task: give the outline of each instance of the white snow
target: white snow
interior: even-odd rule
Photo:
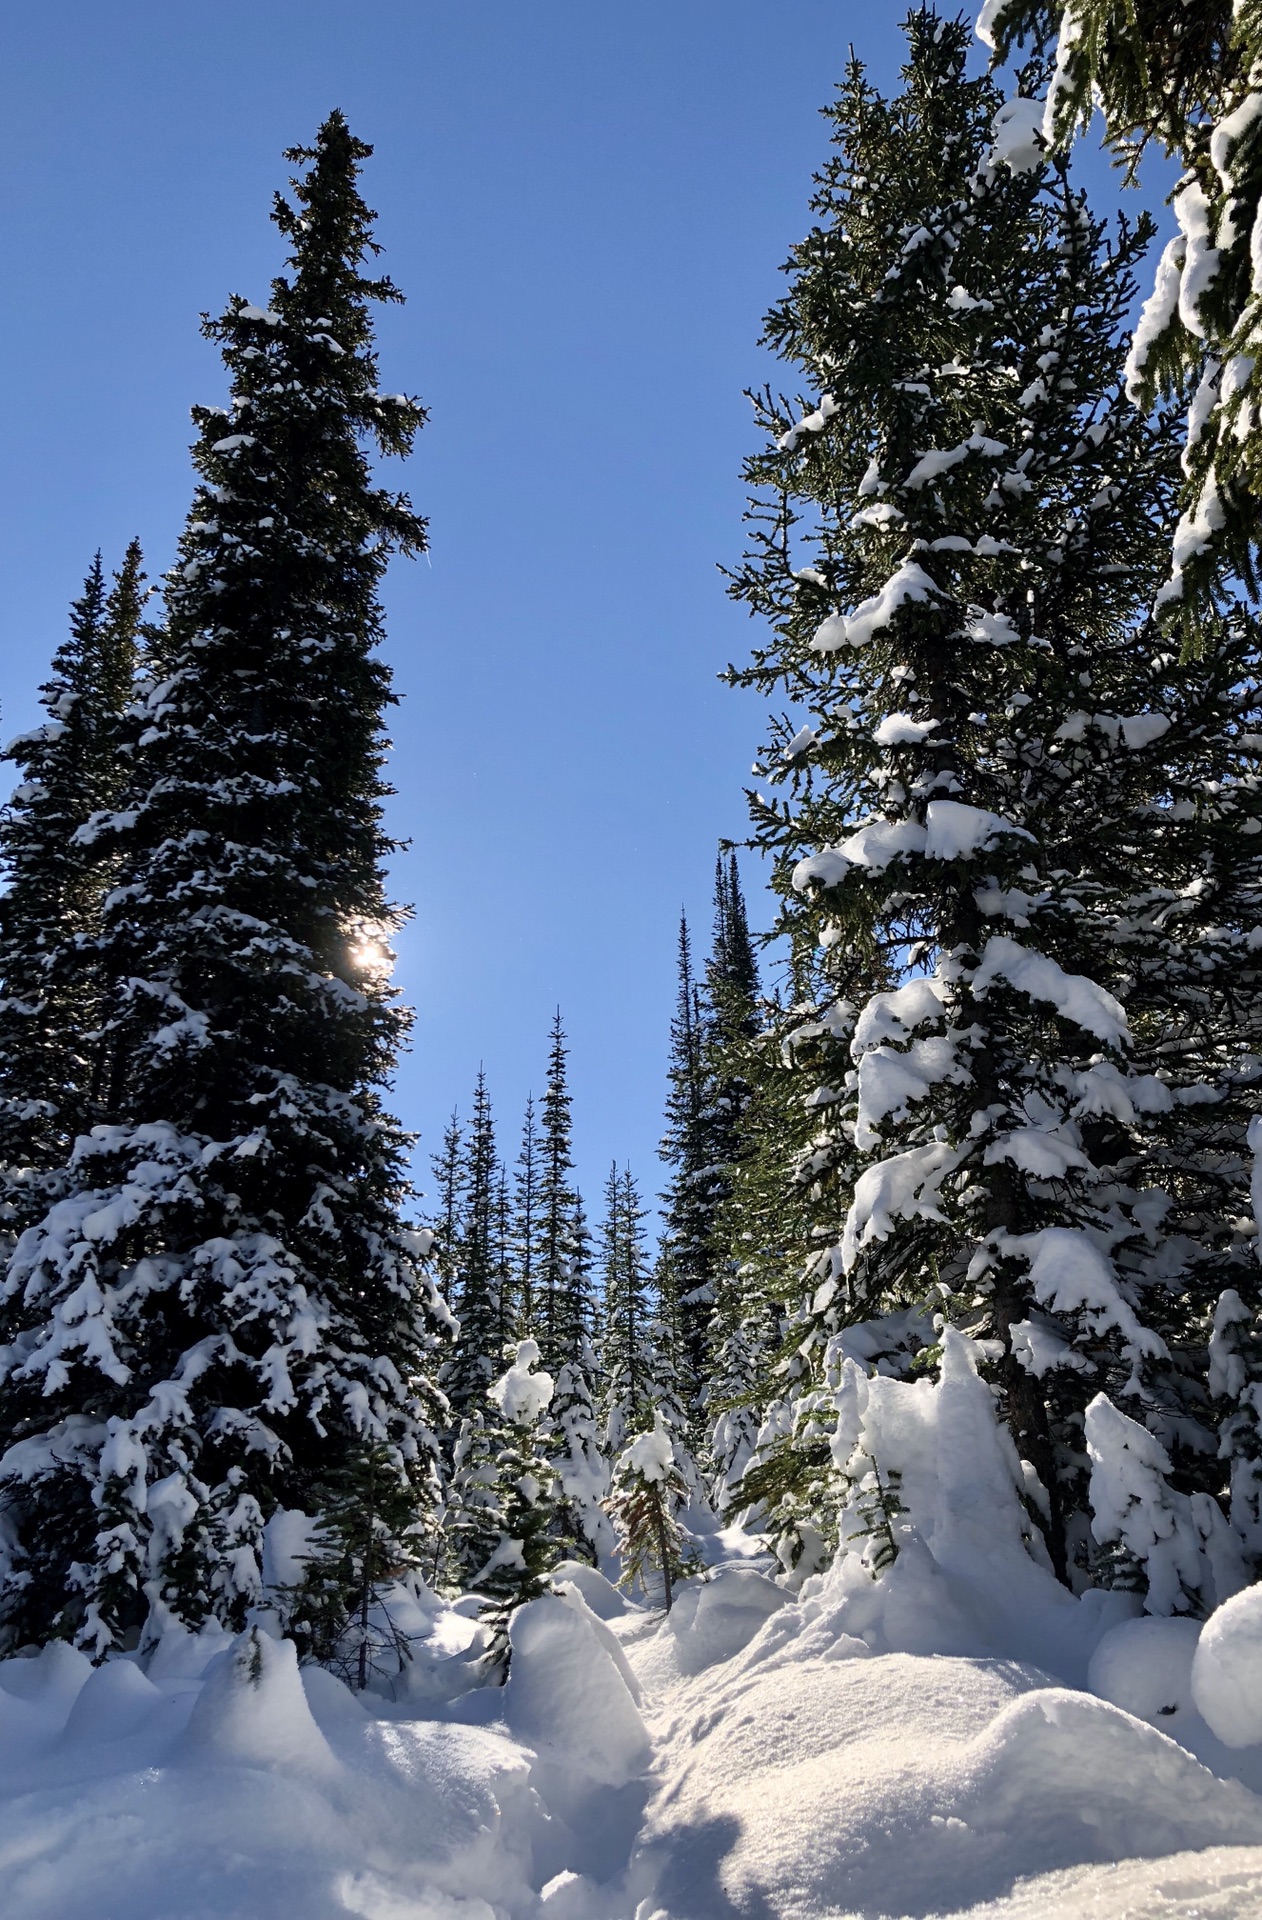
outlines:
[[[1020,1495],[1021,1468],[967,1340],[948,1332],[939,1381],[898,1382],[839,1357],[835,1454],[898,1479],[897,1559],[876,1578],[862,1560],[863,1539],[795,1594],[744,1535],[713,1536],[707,1574],[682,1582],[669,1617],[629,1605],[593,1568],[561,1568],[562,1586],[514,1615],[508,1685],[473,1687],[473,1619],[430,1598],[416,1611],[415,1660],[395,1691],[356,1695],[259,1626],[236,1638],[169,1629],[149,1656],[116,1656],[97,1669],[65,1644],[0,1663],[0,1843],[9,1920],[541,1920],[859,1920],[859,1916],[1012,1920],[1244,1920],[1262,1901],[1262,1689],[1262,1588],[1232,1598],[1207,1621],[1140,1619],[1128,1594],[1069,1595],[1047,1571]]]
[[[1243,1748],[1262,1744],[1262,1587],[1252,1586],[1234,1595],[1210,1617],[1200,1635],[1191,1669],[1191,1694],[1198,1710],[1216,1736],[1229,1748]]]
[[[674,1449],[671,1435],[664,1422],[660,1410],[655,1410],[653,1428],[635,1437],[624,1451],[619,1460],[619,1470],[634,1472],[647,1481],[655,1482],[664,1481],[674,1462]]]
[[[1033,836],[1000,815],[951,800],[933,800],[927,806],[925,852],[928,857],[940,859],[970,858],[987,848],[999,837],[1010,834],[1032,842]]]
[[[1013,174],[1020,174],[1040,167],[1046,159],[1050,143],[1044,129],[1046,103],[1042,100],[1016,96],[1004,103],[997,112],[992,125],[993,143],[986,155],[986,163],[993,168],[1005,164]]]
[[[988,941],[972,983],[974,995],[984,997],[993,983],[1001,979],[1031,999],[1051,1004],[1062,1017],[1107,1043],[1123,1047],[1131,1039],[1124,1009],[1112,994],[1085,976],[1066,973],[1050,956],[1022,947],[1008,936],[995,935]]]
[[[823,622],[812,640],[812,650],[819,652],[835,651],[843,645],[858,647],[868,644],[877,634],[887,630],[898,610],[906,604],[924,601],[940,596],[936,584],[914,560],[905,560],[878,593],[861,602],[848,617],[833,615]]]
[[[919,721],[904,713],[892,713],[883,718],[874,731],[873,738],[876,744],[883,746],[903,744],[920,744],[941,724],[935,719]]]
[[[1178,309],[1186,246],[1185,237],[1180,233],[1166,244],[1157,266],[1153,290],[1145,302],[1132,338],[1124,371],[1127,396],[1137,404],[1142,397],[1147,366],[1153,346],[1170,325]]]
[[[1184,1617],[1158,1618],[1150,1616],[1121,1623],[1103,1636],[1088,1666],[1088,1683],[1092,1692],[1175,1737],[1195,1710],[1192,1697],[1192,1668],[1201,1631],[1200,1623]]]
[[[546,1410],[552,1398],[554,1386],[553,1378],[545,1372],[534,1372],[540,1358],[540,1348],[532,1338],[517,1343],[513,1365],[487,1389],[489,1397],[498,1405],[509,1422],[528,1427],[534,1426]]]

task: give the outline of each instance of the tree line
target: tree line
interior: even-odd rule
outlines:
[[[748,544],[727,585],[762,625],[750,660],[727,671],[774,707],[749,800],[749,841],[769,862],[776,985],[764,987],[733,855],[720,856],[708,959],[681,922],[668,1063],[661,1240],[650,1253],[640,1186],[615,1166],[594,1232],[576,1186],[565,1030],[553,1023],[544,1092],[506,1166],[484,1076],[443,1137],[422,1215],[387,1087],[409,1021],[390,982],[392,940],[406,917],[384,886],[388,676],[377,588],[391,554],[423,551],[427,526],[374,465],[409,451],[425,408],[378,390],[372,310],[394,299],[357,180],[370,151],[333,113],[273,212],[289,254],[263,308],[236,297],[204,327],[228,370],[229,406],[195,409],[195,494],[175,563],[151,599],[135,543],[110,581],[95,561],[42,694],[45,721],[6,750],[21,776],[0,829],[0,1210],[8,1251],[0,1307],[0,1623],[9,1646],[66,1636],[96,1655],[265,1607],[312,1653],[354,1671],[404,1656],[388,1594],[413,1579],[484,1596],[486,1671],[503,1673],[508,1616],[568,1559],[655,1569],[666,1600],[707,1526],[740,1520],[799,1582],[840,1553],[895,1554],[900,1496],[851,1417],[862,1373],[929,1380],[960,1336],[1008,1434],[1031,1553],[1070,1587],[1131,1586],[1152,1610],[1206,1612],[1262,1563],[1261,1117],[1262,699],[1255,604],[1258,414],[1250,393],[1259,296],[1247,238],[1262,191],[1257,22],[1248,8],[1046,8],[989,0],[980,27],[1020,67],[1008,92],[978,64],[966,24],[913,12],[900,92],[884,98],[854,59],[826,113],[832,142],[764,338],[796,383],[751,394],[760,444],[748,462]],[[1135,325],[1155,223],[1099,218],[1072,174],[1072,139],[1095,97],[1124,155],[1156,139],[1184,161],[1172,239]],[[286,1579],[265,1578],[268,1538],[301,1538]]]

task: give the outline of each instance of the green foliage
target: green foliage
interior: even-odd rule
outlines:
[[[1262,312],[1252,238],[1262,197],[1262,123],[1257,110],[1257,84],[1262,65],[1262,4],[1257,0],[1068,0],[994,0],[985,10],[985,31],[1002,59],[1024,40],[1057,47],[1047,120],[1053,138],[1066,145],[1102,108],[1108,142],[1131,170],[1151,140],[1179,159],[1185,171],[1172,198],[1181,230],[1162,256],[1130,369],[1131,392],[1145,406],[1157,392],[1178,393],[1187,405],[1184,510],[1173,543],[1173,568],[1159,603],[1198,642],[1234,575],[1258,590],[1258,503],[1262,496],[1262,439],[1253,374],[1262,352]]]
[[[669,1433],[659,1413],[652,1429],[639,1435],[616,1460],[607,1508],[617,1531],[622,1567],[621,1583],[647,1589],[646,1575],[654,1571],[661,1578],[665,1612],[670,1611],[677,1582],[695,1569],[697,1561],[686,1540],[677,1517],[689,1498],[687,1484],[675,1458]]]

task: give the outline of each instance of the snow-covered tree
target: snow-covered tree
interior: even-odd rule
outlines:
[[[496,1534],[485,1561],[472,1574],[467,1585],[487,1598],[491,1639],[485,1658],[487,1668],[502,1678],[506,1674],[508,1657],[507,1624],[512,1611],[546,1591],[548,1573],[559,1557],[556,1520],[557,1474],[549,1457],[547,1415],[554,1388],[554,1378],[539,1368],[539,1345],[529,1338],[517,1344],[511,1365],[487,1390],[497,1414],[487,1426],[492,1437],[494,1509],[484,1514],[483,1525]]]
[[[753,800],[756,838],[778,856],[783,933],[847,987],[809,1026],[835,1031],[834,1070],[810,1095],[850,1165],[841,1235],[814,1263],[813,1319],[879,1322],[888,1365],[932,1362],[936,1311],[996,1340],[1004,1409],[1057,1570],[1084,1578],[1090,1549],[1082,1435],[1085,1404],[1100,1386],[1158,1424],[1167,1418],[1183,1363],[1167,1336],[1191,1317],[1180,1251],[1159,1221],[1179,1198],[1161,1186],[1160,1117],[1184,1106],[1155,1070],[1172,971],[1199,966],[1153,923],[1180,915],[1195,822],[1211,811],[1233,875],[1228,928],[1248,897],[1251,772],[1224,801],[1211,795],[1212,759],[1197,748],[1214,677],[1175,670],[1148,623],[1178,476],[1172,422],[1136,413],[1123,392],[1126,317],[1146,228],[1108,240],[1059,163],[1021,149],[994,87],[968,75],[966,30],[926,13],[911,16],[904,93],[886,103],[853,65],[833,110],[837,149],[818,181],[816,228],[794,253],[790,293],[769,317],[767,340],[819,383],[817,396],[793,405],[762,397],[769,447],[748,469],[760,493],[752,554],[733,587],[778,630],[740,679],[785,694],[797,710],[776,725],[763,772],[792,797]],[[1195,1043],[1172,1052],[1173,1077],[1199,1079]],[[1171,751],[1199,804],[1171,792]]]
[[[22,778],[0,822],[0,852],[7,884],[0,905],[0,1223],[12,1235],[41,1216],[55,1194],[49,1178],[64,1165],[76,1134],[89,1126],[95,1099],[103,983],[97,941],[109,867],[100,847],[77,837],[91,816],[117,801],[123,780],[122,715],[131,695],[144,591],[139,543],[132,542],[110,588],[98,553],[71,611],[70,634],[55,656],[41,696],[47,720],[9,744],[3,757],[18,765]]]
[[[101,933],[108,988],[101,1122],[74,1146],[62,1199],[20,1240],[5,1287],[0,1486],[17,1549],[1,1595],[6,1633],[18,1642],[65,1634],[98,1653],[125,1642],[154,1601],[191,1627],[211,1614],[235,1628],[257,1595],[259,1519],[280,1506],[317,1515],[352,1464],[380,1447],[421,1508],[432,1498],[436,1437],[446,1412],[430,1379],[449,1315],[423,1265],[427,1241],[402,1224],[407,1140],[383,1106],[382,1089],[407,1023],[389,983],[391,931],[400,918],[383,893],[383,711],[390,698],[377,589],[391,552],[422,549],[425,528],[406,499],[374,483],[368,450],[404,455],[425,415],[415,400],[378,393],[372,306],[400,296],[364,270],[376,247],[356,176],[369,151],[335,112],[294,160],[301,172],[273,212],[290,254],[263,307],[236,297],[204,330],[220,347],[231,383],[227,408],[196,409],[198,490],[166,590],[167,613],[122,806],[97,818],[94,840],[116,864]]]
[[[1055,46],[1055,63],[1045,100],[1026,88],[1008,111],[1032,138],[1048,145],[1066,143],[1102,109],[1109,145],[1133,167],[1150,142],[1179,159],[1184,169],[1172,198],[1179,231],[1162,252],[1128,363],[1128,384],[1137,404],[1148,404],[1158,388],[1179,393],[1186,403],[1184,510],[1174,534],[1171,574],[1158,593],[1158,606],[1181,614],[1194,631],[1233,572],[1257,587],[1262,440],[1252,375],[1262,352],[1262,305],[1256,236],[1262,209],[1262,9],[1244,0],[1200,0],[1011,0],[985,0],[977,29],[1003,60],[1022,39]]]
[[[497,1151],[494,1119],[484,1070],[479,1067],[460,1183],[462,1201],[451,1295],[460,1326],[453,1352],[443,1374],[443,1386],[452,1409],[459,1416],[480,1408],[487,1388],[497,1375],[514,1328],[513,1303],[507,1286],[501,1247],[500,1166]]]
[[[540,1168],[541,1146],[532,1096],[527,1096],[520,1148],[515,1169],[513,1227],[516,1282],[521,1325],[528,1333],[534,1326],[536,1281],[539,1255],[540,1221]]]
[[[573,1182],[572,1101],[568,1085],[568,1050],[559,1008],[552,1024],[545,1093],[542,1104],[539,1149],[538,1218],[539,1230],[534,1324],[545,1364],[555,1370],[580,1354],[582,1342],[591,1335],[590,1267],[584,1235],[580,1230],[581,1203]]]
[[[674,1439],[659,1410],[654,1413],[652,1426],[632,1439],[620,1454],[614,1468],[612,1490],[607,1505],[617,1531],[623,1583],[646,1585],[645,1575],[652,1570],[661,1577],[665,1612],[670,1612],[676,1583],[692,1567],[679,1517],[690,1493],[676,1460]]]
[[[614,1549],[614,1536],[604,1504],[610,1490],[610,1473],[593,1396],[593,1383],[599,1376],[599,1360],[590,1342],[585,1342],[577,1358],[564,1362],[557,1376],[550,1412],[555,1438],[550,1459],[558,1480],[557,1536],[566,1553],[590,1560],[596,1566]]]

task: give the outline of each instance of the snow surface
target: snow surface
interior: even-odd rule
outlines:
[[[121,1655],[96,1668],[65,1644],[0,1662],[0,1866],[5,1920],[666,1920],[879,1920],[880,1916],[1063,1920],[1224,1920],[1262,1911],[1262,1590],[1241,1593],[1208,1621],[1139,1619],[1129,1594],[1069,1596],[1027,1549],[1013,1453],[963,1339],[948,1338],[939,1382],[870,1378],[852,1361],[845,1444],[863,1444],[902,1471],[899,1557],[877,1580],[851,1554],[794,1593],[751,1539],[731,1529],[700,1536],[712,1564],[681,1586],[669,1617],[632,1603],[590,1566],[561,1568],[561,1585],[514,1615],[508,1684],[475,1686],[478,1628],[470,1605],[413,1594],[414,1661],[393,1691],[356,1695],[259,1626],[236,1638],[169,1630],[147,1661]]]

